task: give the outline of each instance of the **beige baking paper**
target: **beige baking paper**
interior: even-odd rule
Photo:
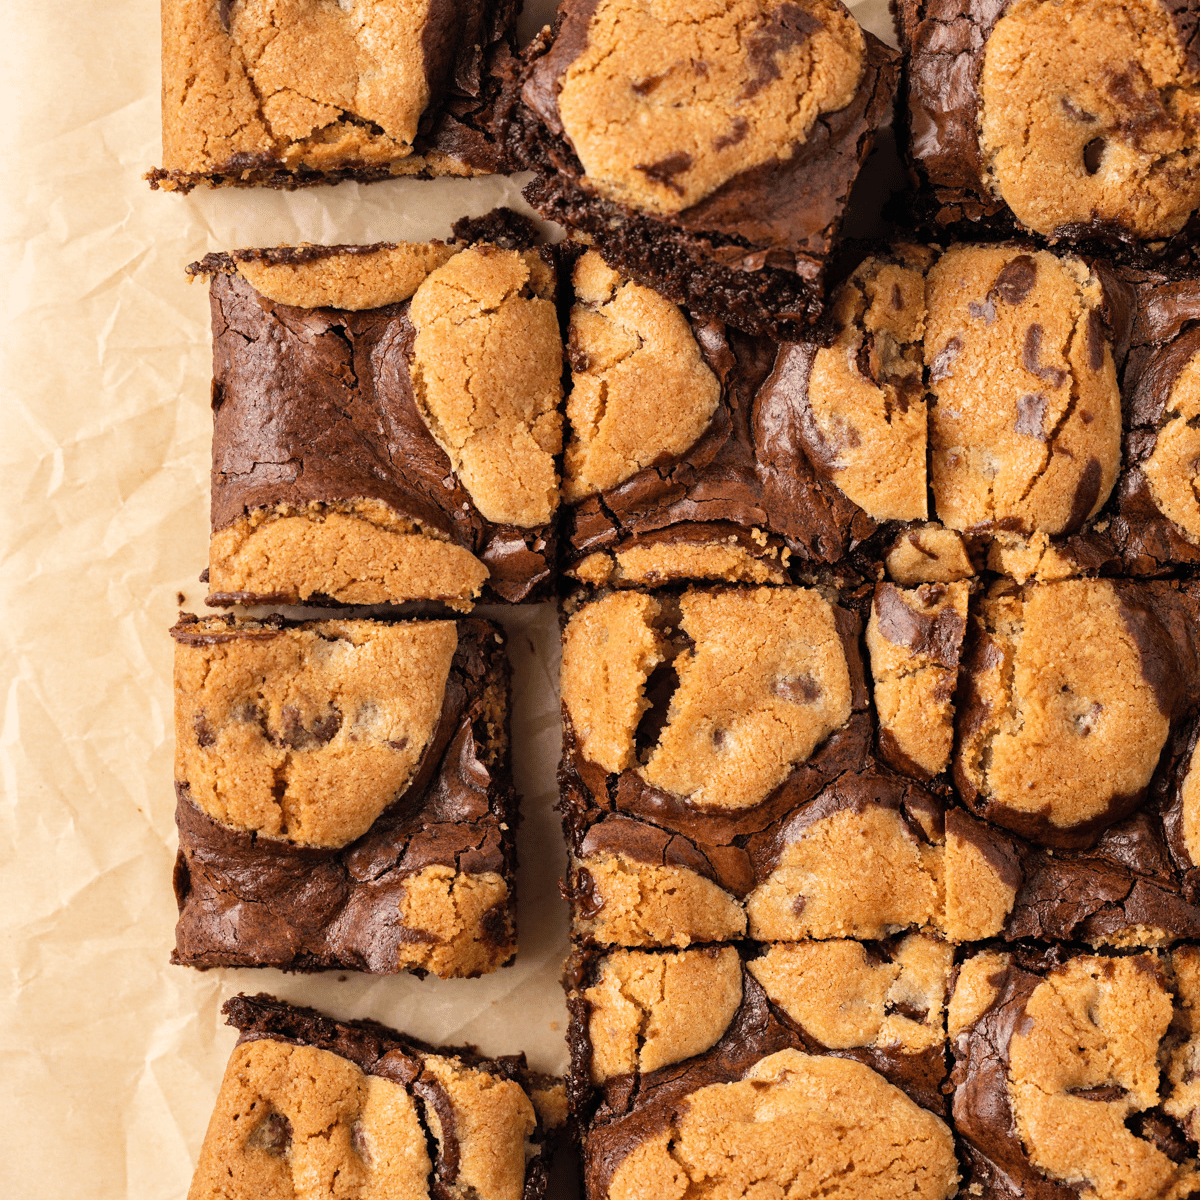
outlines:
[[[211,250],[299,241],[346,242],[447,237],[453,220],[519,201],[517,186],[505,179],[344,185],[289,194],[227,190],[180,196],[152,193],[140,175],[159,162],[159,26],[156,0],[60,0],[7,6],[3,38],[3,355],[0,431],[0,665],[4,691],[0,743],[0,891],[3,1009],[0,1013],[0,1195],[9,1200],[162,1200],[184,1197],[234,1035],[218,1014],[223,1000],[240,990],[264,990],[342,1017],[373,1017],[430,1040],[475,1041],[486,1053],[525,1051],[535,1068],[565,1069],[565,1015],[558,979],[566,947],[566,910],[556,887],[565,860],[555,813],[557,627],[551,607],[483,610],[507,625],[516,674],[515,759],[525,815],[520,837],[520,952],[513,967],[473,982],[220,970],[203,973],[168,965],[176,911],[170,883],[174,854],[170,627],[179,608],[204,611],[198,574],[207,558],[211,356],[206,289],[187,284],[182,268]],[[876,33],[887,28],[885,0],[858,8]],[[521,23],[526,39],[553,10],[544,0]],[[555,1194],[572,1192],[560,1175]]]

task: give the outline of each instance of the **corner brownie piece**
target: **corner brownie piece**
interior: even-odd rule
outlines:
[[[513,0],[439,0],[435,3],[388,0],[350,4],[321,0],[162,0],[162,76],[163,166],[147,174],[152,187],[185,193],[198,184],[285,187],[353,179],[364,183],[398,176],[471,175],[501,170],[504,157],[489,130],[497,108],[505,105],[503,77],[511,68],[517,5]]]
[[[536,1200],[545,1195],[549,1160],[555,1133],[566,1117],[562,1082],[528,1070],[523,1054],[489,1059],[470,1047],[432,1047],[372,1021],[341,1022],[265,995],[242,995],[227,1000],[222,1011],[239,1033],[199,1157],[188,1200],[254,1200],[266,1196],[303,1195],[506,1200]]]
[[[825,269],[853,182],[892,103],[898,56],[862,28],[837,0],[803,0],[774,6],[751,0],[695,10],[660,10],[628,0],[562,0],[553,32],[545,31],[526,52],[521,105],[507,134],[514,158],[537,172],[524,194],[538,211],[591,242],[610,265],[692,309],[755,333],[796,329],[820,313]]]
[[[716,1043],[695,1057],[608,1081],[584,1138],[583,1161],[586,1200],[644,1200],[667,1195],[784,1195],[801,1200],[836,1195],[865,1200],[890,1200],[901,1195],[937,1200],[956,1195],[959,1170],[952,1133],[943,1119],[920,1102],[925,1097],[940,1109],[942,1098],[930,1081],[890,1083],[886,1070],[904,1076],[906,1052],[902,1040],[877,1050],[827,1052],[804,1028],[822,1006],[820,998],[795,995],[787,980],[779,986],[772,967],[799,948],[778,947],[740,967],[735,950],[716,951],[710,970],[694,970],[702,951],[692,952],[691,971],[673,954],[663,969],[712,988],[712,1008],[701,1009]],[[826,1028],[825,1035],[843,1043],[866,1043],[876,1015],[880,1029],[894,1019],[873,1011],[875,995],[893,974],[896,963],[852,946],[850,955],[862,950],[854,984],[839,980],[838,991],[864,1001],[858,1022],[827,1013],[838,1032]],[[940,1042],[941,1001],[936,984],[928,1001],[936,1012],[932,1041]],[[807,948],[829,968],[840,948],[815,944]],[[928,1055],[936,1076],[945,1072],[945,1053],[938,1048]],[[670,1058],[669,1035],[650,1050]],[[646,1017],[670,1020],[661,1003]],[[626,1004],[613,1011],[619,1035]],[[915,1015],[899,1021],[921,1029]],[[735,1009],[723,1031],[718,1028],[730,1008]]]
[[[1195,162],[1200,143],[1200,55],[1196,39],[1198,8],[1193,1],[1139,0],[1115,5],[1102,0],[895,0],[902,47],[908,54],[907,143],[917,182],[931,195],[934,220],[941,226],[967,222],[983,227],[1002,215],[1018,226],[1051,238],[1092,239],[1143,244],[1169,238],[1190,226],[1200,200],[1200,171]]]
[[[976,952],[961,965],[949,1006],[949,1030],[955,1055],[953,1116],[967,1165],[966,1193],[987,1200],[1068,1200],[1079,1196],[1186,1197],[1200,1189],[1196,1158],[1198,1007],[1200,1000],[1200,951],[1190,944],[1162,954],[1111,957],[1081,954],[1060,948]]]
[[[553,523],[560,490],[555,458],[561,450],[561,341],[555,304],[556,275],[550,250],[531,248],[532,227],[512,214],[478,223],[485,239],[475,243],[283,248],[210,256],[191,271],[210,276],[214,342],[212,512],[208,604],[295,603],[371,604],[433,599],[467,610],[484,585],[500,600],[521,601],[548,582],[554,557]],[[459,226],[467,239],[477,223]]]
[[[176,794],[180,845],[174,880],[180,912],[173,962],[194,966],[273,966],[296,970],[430,971],[442,977],[474,976],[500,967],[515,954],[515,828],[519,818],[512,785],[508,731],[509,670],[501,630],[484,620],[389,623],[360,620],[290,623],[184,615],[171,632],[176,642]]]

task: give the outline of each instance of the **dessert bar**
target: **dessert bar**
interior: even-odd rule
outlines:
[[[483,619],[390,623],[362,620],[292,623],[183,615],[172,631],[176,644],[176,794],[180,845],[174,880],[180,913],[173,962],[193,966],[272,966],[296,970],[428,971],[443,977],[475,976],[503,966],[515,953],[515,828],[519,818],[512,785],[508,731],[509,671],[501,630]]]
[[[198,184],[285,187],[352,179],[363,183],[400,176],[473,175],[501,170],[505,162],[490,129],[504,101],[504,77],[511,72],[517,4],[510,0],[439,0],[429,3],[394,0],[342,3],[318,0],[162,0],[162,93],[163,165],[146,175],[153,187],[186,193]]]
[[[754,332],[796,330],[818,316],[823,294],[823,275],[854,180],[893,101],[898,55],[862,29],[838,0],[803,0],[770,7],[747,0],[684,9],[660,8],[624,0],[562,0],[555,25],[525,50],[520,105],[506,134],[515,160],[537,172],[524,194],[538,211],[592,243],[610,266],[697,312]]]
[[[1200,145],[1200,62],[1196,47],[1197,7],[1192,1],[1130,0],[1117,6],[1100,0],[899,0],[893,5],[907,62],[906,138],[915,183],[925,194],[936,226],[964,224],[985,232],[1005,225],[1053,238],[1139,247],[1193,231],[1200,193],[1196,153]]]
[[[949,1005],[948,1026],[954,1053],[953,1119],[965,1154],[964,1193],[990,1200],[1066,1200],[1079,1196],[1190,1196],[1200,1187],[1195,1154],[1196,1113],[1197,1005],[1200,1000],[1200,947],[1188,944],[1168,953],[1113,957],[1083,954],[1059,947],[976,951],[960,966]]]
[[[372,1021],[342,1022],[264,995],[242,995],[227,1000],[222,1011],[241,1035],[229,1061],[187,1200],[256,1200],[260,1197],[301,1195],[508,1200],[538,1200],[546,1194],[548,1164],[555,1133],[566,1119],[563,1082],[528,1070],[523,1055],[487,1058],[471,1047],[432,1047]]]
[[[531,247],[532,227],[512,213],[459,224],[464,242],[343,247],[305,247],[211,255],[192,270],[210,278],[214,344],[212,510],[208,603],[366,604],[435,600],[468,610],[486,582],[492,598],[521,601],[549,582],[554,558],[552,523],[559,498],[557,456],[561,450],[562,347],[555,304],[556,274],[551,250]]]

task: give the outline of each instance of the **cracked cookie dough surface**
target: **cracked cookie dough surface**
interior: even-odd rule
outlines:
[[[523,1054],[488,1060],[470,1047],[435,1049],[375,1022],[340,1022],[262,995],[235,995],[222,1010],[242,1035],[231,1056],[190,1191],[188,1200],[255,1200],[259,1197],[337,1196],[350,1200],[424,1200],[428,1197],[487,1197],[491,1200],[537,1200],[546,1193],[548,1159],[562,1104],[562,1082],[527,1070]]]
[[[876,520],[919,520],[927,517],[926,456],[926,411],[923,382],[922,341],[925,329],[925,271],[934,257],[927,249],[902,245],[895,248],[895,261],[872,257],[859,266],[833,299],[833,318],[839,335],[832,346],[818,349],[812,361],[807,388],[808,413],[803,429],[810,457],[849,498]]]
[[[571,312],[569,350],[573,380],[565,411],[572,432],[564,457],[564,496],[569,502],[612,488],[660,458],[682,455],[701,435],[715,413],[722,391],[718,380],[704,360],[688,322],[678,307],[648,288],[625,279],[609,268],[595,251],[588,250],[574,267],[575,304]]]
[[[1162,423],[1157,432],[1152,452],[1140,464],[1157,507],[1182,533],[1188,541],[1200,545],[1200,351],[1189,359],[1176,379],[1166,400]]]
[[[939,520],[955,530],[999,529],[1055,534],[1073,532],[1102,506],[1116,482],[1121,458],[1121,406],[1113,356],[1102,315],[1104,287],[1081,260],[1009,247],[955,247],[943,255],[928,274],[925,356],[930,394],[931,481]]]
[[[587,1034],[591,1051],[591,1080],[598,1084],[620,1074],[652,1072],[708,1050],[722,1037],[742,1001],[742,966],[736,948],[698,949],[659,954],[620,950],[602,959],[595,982],[581,992],[589,1010]]]
[[[439,719],[458,632],[451,621],[389,626],[365,621],[320,622],[298,628],[225,634],[224,626],[206,642],[198,624],[182,626],[176,646],[176,779],[200,809],[225,825],[309,846],[340,847],[361,836],[390,804],[403,795]]]
[[[705,1085],[688,1094],[686,1104],[666,1120],[666,1128],[649,1134],[622,1157],[595,1196],[616,1200],[688,1196],[698,1189],[733,1198],[775,1193],[799,1200],[821,1196],[884,1200],[900,1195],[940,1200],[955,1194],[958,1175],[952,1137],[947,1126],[869,1068],[856,1062],[785,1049],[764,1057],[735,1080]]]
[[[563,73],[557,95],[558,115],[593,188],[605,197],[651,213],[670,214],[690,208],[737,174],[775,159],[786,159],[807,140],[820,115],[848,106],[864,73],[865,43],[860,27],[841,5],[824,0],[769,4],[754,0],[708,0],[685,11],[643,0],[601,0],[591,7],[580,49]]]
[[[980,147],[986,184],[1028,228],[1049,236],[1066,227],[1115,226],[1138,239],[1166,238],[1180,230],[1200,202],[1200,73],[1191,48],[1173,17],[1174,10],[1156,0],[1127,0],[1119,5],[1101,0],[1015,0],[998,20],[985,45],[980,83]]]
[[[482,131],[471,129],[473,110],[483,108],[480,81],[467,85],[472,66],[478,74],[508,10],[504,5],[441,4],[417,0],[168,0],[163,4],[163,167],[149,174],[153,186],[186,191],[198,183],[265,183],[277,186],[348,177],[369,180],[404,174],[467,174],[493,168]],[[465,84],[459,108],[448,121],[441,110],[446,88],[456,92]],[[428,114],[442,116],[441,129]]]
[[[1155,687],[1154,676],[1162,650],[1146,637],[1147,618],[1106,580],[1073,580],[1019,587],[997,583],[978,608],[979,635],[966,666],[969,679],[955,759],[956,782],[968,804],[981,816],[1050,845],[1085,845],[1099,828],[1127,814],[1144,795],[1170,730],[1170,707]]]
[[[535,251],[522,252],[485,245],[464,251],[430,274],[413,295],[409,314],[415,330],[411,368],[418,406],[430,430],[486,520],[528,528],[549,522],[560,497],[554,457],[562,450],[561,387],[562,348],[554,302],[554,273]]]
[[[997,1196],[1106,1197],[1182,1198],[1193,1194],[1200,1179],[1178,1121],[1189,1121],[1193,1110],[1183,1068],[1191,1049],[1190,1006],[1194,999],[1194,947],[1167,956],[1102,957],[1051,951],[1003,955],[986,952],[968,959],[961,968],[949,1012],[956,1059],[954,1113],[976,1181],[994,1181]]]

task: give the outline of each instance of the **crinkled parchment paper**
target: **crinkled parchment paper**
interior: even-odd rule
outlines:
[[[556,887],[565,860],[553,807],[557,739],[557,625],[551,607],[482,610],[507,625],[516,675],[514,747],[525,816],[520,839],[520,950],[515,966],[475,981],[221,970],[203,973],[168,965],[176,911],[169,881],[175,852],[170,627],[180,607],[203,612],[200,572],[207,558],[211,354],[206,289],[187,284],[182,268],[211,250],[299,241],[346,242],[447,237],[453,220],[519,201],[517,186],[503,179],[347,184],[292,193],[199,190],[186,197],[151,192],[139,176],[159,161],[159,26],[156,0],[61,0],[8,6],[3,36],[3,281],[6,299],[0,391],[0,665],[4,704],[0,736],[0,965],[3,975],[0,1021],[0,1196],[44,1200],[157,1200],[184,1196],[234,1035],[218,1015],[221,1003],[238,990],[262,990],[345,1017],[373,1017],[433,1041],[476,1041],[486,1052],[526,1051],[534,1067],[558,1072],[565,1067],[565,1013],[558,981],[566,946],[566,911]],[[888,27],[885,0],[870,0],[857,11],[877,33]],[[540,0],[521,24],[526,40],[553,8]]]

